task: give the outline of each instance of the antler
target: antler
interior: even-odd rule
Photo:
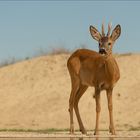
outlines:
[[[105,36],[104,28],[104,24],[102,22],[102,36]]]
[[[108,26],[108,31],[107,36],[109,36],[111,31],[111,23],[109,23]]]

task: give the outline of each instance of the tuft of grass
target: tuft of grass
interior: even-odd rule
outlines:
[[[69,54],[72,52],[70,50],[64,47],[55,47],[57,48],[45,49],[40,48],[32,57],[33,58],[42,56],[51,55],[65,54]]]
[[[125,54],[120,54],[120,56],[131,56],[133,54],[131,53],[123,53]]]
[[[14,57],[13,58],[11,58],[4,60],[2,62],[0,62],[0,69],[2,67],[8,66],[24,60],[24,59],[19,59]],[[25,59],[26,59],[26,58]]]
[[[116,57],[122,57],[129,56],[133,55],[133,53],[114,53],[113,56]]]
[[[54,48],[48,53],[52,55],[61,54],[70,54],[72,52],[68,49],[64,48],[60,47],[61,48]]]
[[[129,128],[129,131],[140,131],[140,126],[136,127],[133,127]]]

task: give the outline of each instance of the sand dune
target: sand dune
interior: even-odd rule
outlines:
[[[5,128],[10,129],[36,129],[59,128],[57,129],[69,128],[69,122],[68,103],[70,92],[71,85],[70,84],[70,78],[67,70],[66,63],[69,56],[70,55],[63,54],[57,55],[44,56],[21,62],[0,69],[0,82],[1,80],[0,89],[0,130]],[[119,129],[127,130],[133,127],[137,128],[140,127],[140,54],[130,54],[132,55],[116,56],[116,59],[119,65],[121,74],[121,78],[114,89],[113,99],[114,103],[114,119],[116,128]],[[94,92],[94,88],[89,88],[85,94],[81,99],[79,105],[82,118],[86,128],[89,129],[94,129],[95,121],[95,102],[92,97]],[[100,129],[108,129],[108,113],[106,96],[105,92],[102,92],[101,97],[101,107]],[[75,117],[75,123],[77,129],[78,127],[77,121]]]

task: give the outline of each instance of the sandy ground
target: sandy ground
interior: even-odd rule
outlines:
[[[71,87],[69,74],[67,70],[66,63],[69,56],[70,55],[64,54],[60,55],[53,55],[40,57],[29,60],[5,67],[0,69],[0,113],[1,111],[0,120],[0,129],[47,129],[51,128],[64,129],[69,128],[69,122],[68,103]],[[140,54],[131,54],[129,55],[125,55],[117,56],[116,59],[120,67],[121,77],[119,81],[114,89],[113,97],[114,111],[114,118],[115,126],[117,130],[127,130],[131,129],[140,130]],[[79,106],[82,118],[84,124],[86,129],[90,130],[94,130],[95,120],[95,102],[92,97],[94,93],[94,88],[89,88],[83,96],[80,101]],[[108,130],[108,112],[106,96],[105,92],[102,92],[101,97],[101,108],[100,129]],[[78,124],[76,118],[74,118],[75,122],[75,128],[78,129]]]
[[[79,132],[75,132],[75,134],[74,135],[70,135],[69,132],[61,132],[45,133],[41,133],[25,132],[27,133],[23,132],[0,132],[0,138],[82,138],[80,137],[85,138],[99,138],[97,137],[101,138],[135,138],[140,139],[140,133],[137,131],[119,131],[118,130],[117,135],[111,135],[105,131],[100,131],[100,135],[94,135],[92,131],[89,131],[87,135],[83,135]],[[116,139],[118,140],[120,139]]]

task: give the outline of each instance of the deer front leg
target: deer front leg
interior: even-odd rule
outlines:
[[[100,103],[100,89],[95,89],[95,94],[96,108],[96,122],[94,135],[98,135],[99,133],[99,117],[101,108]]]
[[[113,89],[111,88],[112,89],[108,89],[107,92],[108,106],[109,111],[109,115],[110,121],[109,130],[112,135],[115,135],[115,132],[113,120],[113,106],[112,97],[112,93]]]

